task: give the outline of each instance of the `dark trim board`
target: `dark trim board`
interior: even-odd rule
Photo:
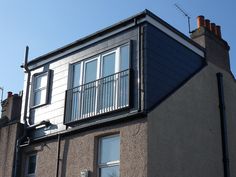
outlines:
[[[94,130],[107,126],[116,126],[117,124],[134,121],[140,119],[146,118],[147,116],[146,112],[134,112],[136,113],[131,113],[124,115],[125,114],[118,116],[109,118],[100,120],[101,121],[92,122],[88,124],[78,125],[77,126],[70,129],[69,129],[52,134],[51,134],[37,138],[31,140],[29,145],[25,146],[24,144],[24,147],[30,146],[32,144],[48,141],[54,139],[56,139],[58,136],[59,135],[62,137],[64,137],[87,131]]]

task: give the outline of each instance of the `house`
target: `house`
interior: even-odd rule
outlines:
[[[26,53],[24,94],[22,102],[21,121],[24,127],[16,144],[13,169],[14,176],[27,177],[119,177],[171,177],[175,176],[188,177],[217,177],[236,177],[236,123],[235,117],[236,83],[230,69],[229,54],[229,47],[226,41],[222,38],[220,27],[201,16],[198,17],[198,27],[192,33],[190,38],[186,36],[149,11],[146,10],[118,23],[28,62]]]

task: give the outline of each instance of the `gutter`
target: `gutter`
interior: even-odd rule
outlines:
[[[220,114],[221,124],[221,132],[222,146],[223,164],[224,173],[224,177],[230,177],[230,171],[229,160],[228,143],[227,125],[227,122],[225,108],[224,91],[223,79],[223,75],[222,73],[218,73],[216,74],[217,78],[218,87],[219,103]]]

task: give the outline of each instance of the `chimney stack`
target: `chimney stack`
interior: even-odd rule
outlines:
[[[230,47],[226,41],[222,39],[221,32],[221,28],[220,26],[215,24],[216,23],[211,23],[209,19],[205,19],[205,17],[201,15],[197,17],[197,28],[191,35],[192,40],[193,40],[204,48],[206,49],[206,60],[210,62],[227,71],[231,72],[230,67],[229,55],[229,51]]]
[[[2,105],[2,110],[0,118],[8,120],[8,122],[18,120],[20,119],[21,107],[21,105],[22,97],[17,94],[12,95],[14,94],[12,92],[8,92],[7,97],[3,102],[2,100],[1,107]]]
[[[201,27],[205,27],[207,29],[212,32],[212,34],[216,35],[218,38],[221,38],[221,30],[220,26],[215,24],[216,23],[210,23],[210,20],[209,19],[205,19],[205,17],[201,15],[202,16],[198,16],[197,19],[197,28],[200,29]]]

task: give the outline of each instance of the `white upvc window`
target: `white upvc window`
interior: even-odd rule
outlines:
[[[112,136],[101,137],[99,140],[98,153],[98,169],[99,177],[119,177],[120,175],[120,136],[118,135],[110,135]]]
[[[34,107],[47,104],[48,99],[48,95],[49,75],[49,70],[48,72],[38,73],[40,74],[35,74],[33,77],[33,83],[32,90],[33,88],[32,95],[32,102],[31,106]]]
[[[129,83],[128,74],[128,70],[130,67],[130,44],[125,44],[107,52],[105,52],[94,57],[75,63],[71,64],[71,70],[72,78],[70,82],[71,91],[73,92],[72,101],[72,107],[71,120],[75,120],[88,117],[99,114],[114,110],[128,106],[129,97],[128,88]]]
[[[31,154],[27,156],[26,161],[25,176],[28,177],[35,177],[36,175],[36,169],[37,155],[35,154]]]
[[[72,74],[71,87],[73,88],[90,82],[113,74],[130,68],[130,46],[129,44],[125,44],[112,50],[108,52],[103,53],[97,56],[75,63],[72,64]]]

